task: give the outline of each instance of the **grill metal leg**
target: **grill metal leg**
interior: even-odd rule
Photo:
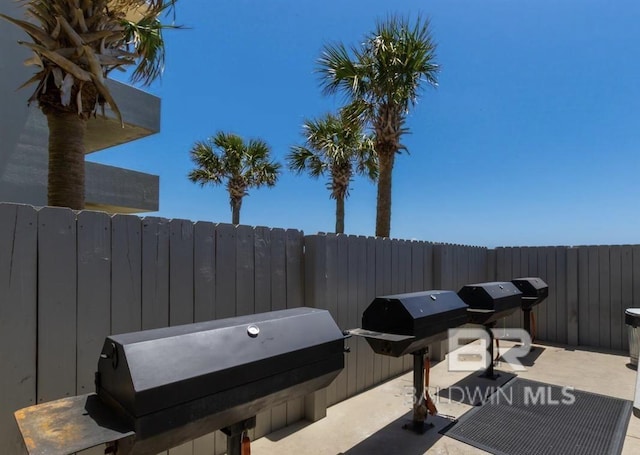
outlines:
[[[424,386],[425,382],[424,370],[425,366],[425,355],[429,352],[426,350],[421,350],[412,353],[413,357],[413,385],[414,389],[413,406],[413,418],[410,425],[404,425],[404,428],[419,434],[423,434],[431,425],[426,425],[426,419],[428,410],[425,399],[425,390]]]
[[[242,455],[242,443],[243,433],[247,430],[256,426],[256,416],[223,428],[221,430],[227,437],[227,455]]]
[[[480,376],[481,377],[496,380],[500,375],[495,373],[494,368],[494,336],[492,330],[496,323],[494,322],[484,326],[485,329],[489,336],[490,340],[488,350],[490,358],[489,366],[487,368]]]

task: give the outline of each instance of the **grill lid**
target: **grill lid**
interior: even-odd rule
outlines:
[[[522,278],[517,278],[512,280],[512,282],[522,293],[522,309],[527,310],[545,300],[548,295],[548,286],[540,277],[524,277]]]
[[[107,395],[118,403],[131,415],[136,417],[224,391],[239,384],[247,384],[308,365],[327,357],[343,355],[342,333],[326,310],[298,308],[260,314],[111,336],[106,339],[98,366],[99,383],[97,389],[98,396]]]
[[[355,335],[365,336],[375,352],[384,355],[399,356],[422,349],[434,342],[446,338],[447,329],[457,327],[467,322],[467,306],[453,291],[435,290],[376,297],[364,312],[362,318],[362,329],[350,331]]]
[[[470,322],[481,324],[488,324],[508,315],[520,307],[522,294],[512,282],[488,282],[482,283],[470,284],[462,287],[458,293],[460,297],[469,307],[469,316]]]

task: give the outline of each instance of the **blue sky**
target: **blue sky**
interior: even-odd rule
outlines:
[[[221,130],[263,139],[272,147],[274,157],[282,162],[291,145],[300,143],[303,118],[319,116],[340,106],[340,97],[324,97],[319,90],[315,63],[325,43],[358,44],[379,18],[391,13],[429,16],[441,69],[438,89],[426,88],[407,122],[412,133],[403,139],[410,152],[397,157],[393,178],[391,237],[488,246],[507,245],[564,245],[640,243],[640,229],[640,3],[636,0],[384,0],[268,0],[181,0],[177,6],[177,21],[192,29],[167,33],[167,64],[163,79],[148,90],[162,98],[162,131],[155,136],[93,154],[90,160],[160,175],[160,210],[155,216],[230,223],[231,215],[225,187],[199,187],[185,178],[192,166],[188,152],[193,143]],[[333,231],[335,206],[322,182],[285,172],[274,189],[253,190],[244,201],[241,214],[242,224],[302,229],[308,234]],[[375,185],[356,178],[346,206],[346,234],[373,235],[375,222]]]

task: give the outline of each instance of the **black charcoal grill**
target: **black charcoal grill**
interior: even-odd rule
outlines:
[[[304,395],[327,386],[344,367],[344,336],[327,311],[307,308],[299,308],[254,315],[112,336],[105,340],[96,375],[96,394],[60,400],[17,411],[16,416],[30,454],[68,454],[107,442],[116,454],[154,454],[219,429],[228,435],[228,455],[240,454],[242,432],[254,426],[256,413],[296,397]],[[54,438],[43,429],[50,425],[53,418],[67,434]]]
[[[512,282],[522,293],[521,303],[521,307],[524,314],[524,329],[531,335],[533,335],[531,331],[531,311],[533,307],[539,304],[548,297],[548,286],[540,277],[526,277],[513,279]]]
[[[469,306],[468,313],[470,323],[483,325],[490,338],[489,348],[490,360],[488,367],[482,376],[493,379],[499,377],[494,371],[493,355],[494,351],[493,346],[494,342],[494,338],[492,330],[498,320],[507,316],[514,312],[521,307],[521,300],[522,294],[512,282],[489,282],[464,285],[458,293],[458,296]]]
[[[425,389],[425,357],[428,353],[428,345],[446,338],[448,329],[457,327],[467,322],[467,305],[452,291],[434,290],[378,297],[377,296],[364,312],[362,318],[362,328],[350,330],[349,334],[364,337],[375,352],[382,355],[397,357],[407,354],[413,354],[414,409],[411,429],[419,433],[424,433],[427,408]]]

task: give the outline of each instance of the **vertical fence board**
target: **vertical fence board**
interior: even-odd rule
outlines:
[[[381,241],[382,251],[381,276],[382,282],[382,291],[380,295],[388,295],[392,293],[392,255],[391,240],[387,238],[383,238]],[[388,356],[382,356],[382,379],[384,380],[389,378],[392,374],[395,363]]]
[[[250,226],[240,225],[236,227],[236,315],[241,316],[255,313],[255,297],[254,293],[255,281],[255,273],[254,230]]]
[[[546,309],[546,321],[543,321],[547,328],[546,339],[552,341],[558,341],[558,331],[557,327],[558,319],[558,307],[557,303],[558,297],[557,290],[558,292],[557,279],[557,253],[555,247],[550,247],[545,249],[546,251],[546,273],[548,281],[549,291],[548,301],[542,304]]]
[[[611,246],[610,251],[610,315],[609,313],[611,324],[610,333],[611,349],[622,349],[622,341],[621,334],[624,328],[624,310],[622,307],[622,272],[621,268],[622,262],[622,246]]]
[[[605,246],[596,247],[598,251],[599,273],[599,297],[598,301],[599,311],[599,339],[596,346],[611,348],[610,307],[611,303],[610,298],[610,266],[609,247]]]
[[[193,267],[194,275],[193,279],[194,297],[194,322],[201,322],[215,319],[215,225],[210,222],[197,222],[194,226],[194,258]],[[193,455],[212,455],[216,453],[216,433],[212,432],[193,441]]]
[[[76,387],[76,296],[77,275],[76,252],[76,222],[74,212],[68,209],[46,207],[40,210],[38,218],[38,355],[37,399],[39,403],[75,395]]]
[[[137,216],[127,215],[117,215],[112,218],[111,224],[112,268],[111,293],[111,325],[113,334],[124,333],[141,329],[141,220]]]
[[[589,252],[588,247],[578,247],[578,313],[579,345],[589,345],[589,285]]]
[[[38,222],[37,213],[33,207],[10,204],[0,204],[0,284],[0,357],[2,364],[2,374],[0,374],[0,454],[25,454],[21,437],[13,416],[15,410],[36,404],[37,330],[37,228]]]
[[[254,235],[254,284],[255,298],[254,302],[256,314],[271,311],[271,256],[270,229],[265,227],[256,227]],[[271,432],[271,410],[267,410],[258,414],[256,420],[255,437],[261,437]],[[315,298],[308,298],[308,302],[310,306],[314,306]]]
[[[358,308],[358,269],[359,265],[358,260],[359,259],[358,252],[359,245],[357,236],[348,236],[348,251],[347,255],[348,259],[347,276],[347,301],[346,306],[347,312],[346,327],[342,330],[358,327],[358,316],[357,312]],[[358,387],[358,370],[359,356],[357,341],[354,343],[349,342],[350,352],[346,357],[350,363],[347,375],[347,397],[353,396],[357,393]]]
[[[169,297],[170,273],[169,266],[170,262],[169,253],[169,221],[163,218],[153,217],[145,217],[142,221],[142,267],[141,284],[142,326],[143,330],[169,326]]]
[[[557,318],[556,325],[556,341],[564,344],[568,342],[568,316],[567,275],[567,247],[560,247],[556,249],[556,314]]]
[[[193,323],[194,319],[194,279],[194,250],[193,223],[187,220],[174,219],[169,222],[170,238],[169,250],[170,260],[169,303],[169,309],[170,325],[177,325]]]
[[[434,245],[431,243],[426,243],[422,246],[424,247],[423,264],[423,289],[427,290],[434,289],[434,287],[437,287],[435,280],[434,269]]]
[[[629,245],[625,245],[622,247],[621,260],[621,309],[623,313],[627,308],[634,307],[633,280],[633,247]],[[628,350],[628,339],[626,327],[623,327],[621,335],[621,349]]]
[[[197,222],[194,227],[194,321],[199,322],[211,320],[215,319],[215,274],[216,270],[215,255],[215,224],[208,222]]]
[[[355,279],[357,292],[355,311],[355,321],[353,327],[361,327],[361,316],[368,305],[370,300],[369,293],[367,287],[367,274],[368,270],[372,269],[371,265],[376,263],[367,262],[367,238],[360,236],[356,238],[356,255],[355,253],[357,267]],[[357,352],[356,389],[357,393],[364,391],[371,383],[373,365],[372,358],[373,351],[368,347],[367,343],[363,337],[352,337],[350,346],[356,345]]]
[[[304,264],[302,259],[304,244],[303,233],[297,230],[289,229],[285,231],[286,253],[286,304],[287,308],[295,308],[303,306],[304,302]],[[300,397],[287,401],[287,425],[297,421],[304,417],[304,413],[303,398]]]
[[[221,319],[236,316],[236,230],[234,225],[224,223],[216,224],[215,232],[216,236],[215,251],[216,269],[215,292],[215,313],[216,319]],[[216,430],[215,435],[215,450],[216,454],[223,454],[226,450],[226,438],[222,432]]]
[[[578,279],[579,263],[579,248],[569,248],[567,251],[567,287],[566,291],[567,301],[567,344],[574,346],[579,345],[579,283]]]
[[[272,310],[281,310],[286,308],[286,260],[285,231],[282,229],[272,229],[271,234],[271,296]],[[271,413],[272,425],[272,429],[276,430],[285,426],[287,421],[286,408],[286,404],[282,404],[273,408]]]
[[[399,240],[389,240],[391,252],[391,284],[390,293],[395,294],[403,292],[404,282],[403,270],[400,263],[401,261],[400,254],[401,244]],[[390,360],[390,366],[389,370],[390,376],[395,376],[399,374],[403,371],[404,363],[403,358],[392,358]]]
[[[349,272],[348,265],[348,237],[342,234],[338,234],[336,238],[337,248],[337,267],[336,271],[337,297],[337,323],[341,330],[348,328],[348,283],[349,279],[348,272]],[[347,378],[353,366],[353,360],[350,356],[346,358],[345,368],[340,373],[334,382],[336,386],[336,403],[344,400],[347,396]]]
[[[236,316],[236,310],[236,231],[234,226],[226,223],[221,223],[216,226],[216,295],[215,299],[216,307],[215,314],[217,319],[221,319]]]
[[[399,250],[399,264],[401,280],[403,281],[402,290],[405,293],[413,291],[412,276],[412,272],[411,268],[412,264],[412,255],[411,242],[407,240],[400,241]],[[401,359],[403,360],[401,372],[404,372],[412,369],[413,363],[412,355],[406,355]]]
[[[599,269],[599,250],[597,246],[591,246],[587,248],[588,252],[588,282],[589,288],[588,311],[588,322],[589,328],[587,341],[587,345],[592,346],[597,346],[600,338],[599,322],[600,313],[599,309],[600,289],[600,285],[599,280],[600,276]]]
[[[83,211],[77,215],[77,259],[78,263],[77,302],[77,385],[76,394],[85,394],[95,391],[94,376],[97,362],[105,339],[111,332],[110,318],[111,312],[111,291],[110,287],[111,269],[111,219],[106,213]]]

